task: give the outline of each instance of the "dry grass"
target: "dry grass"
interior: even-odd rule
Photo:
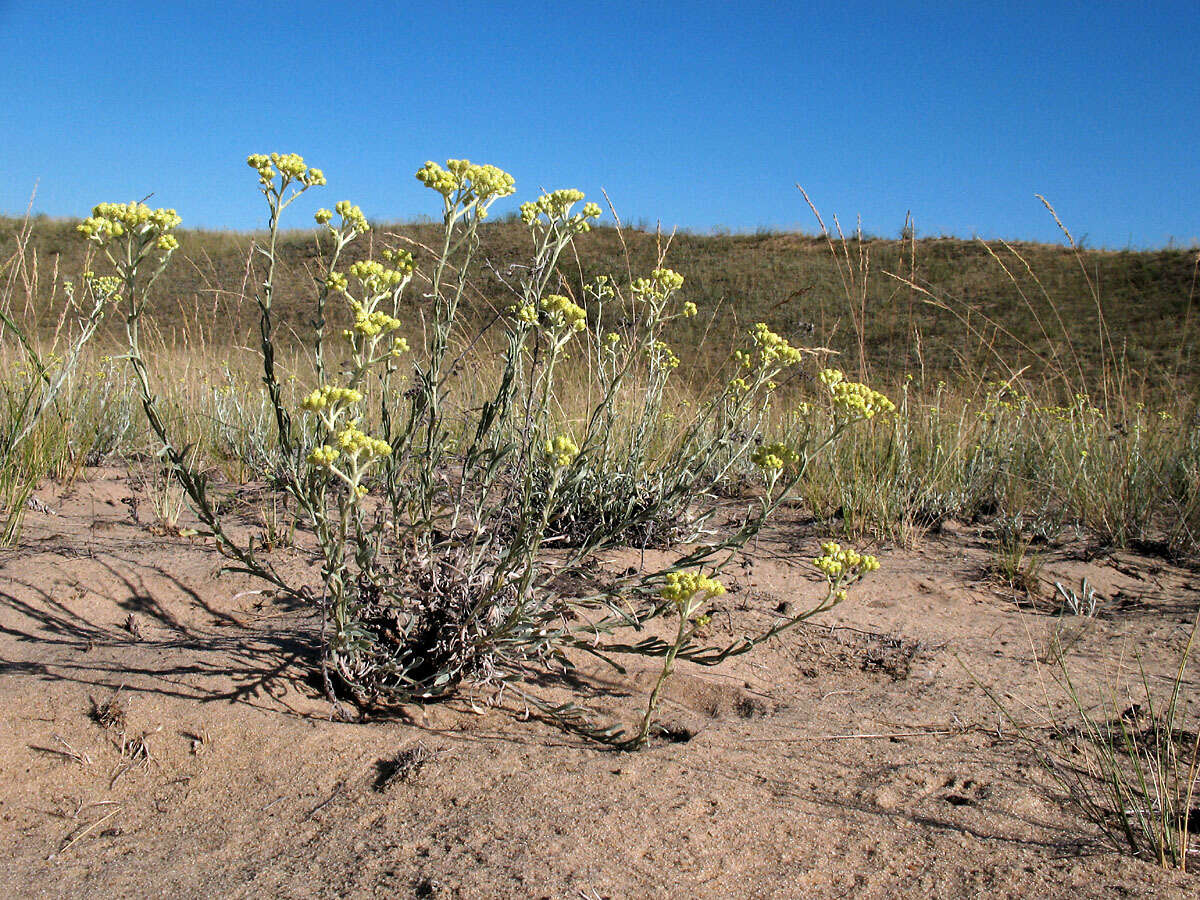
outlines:
[[[1065,368],[1074,382],[1100,383],[1117,360],[1134,376],[1127,390],[1152,389],[1168,381],[1194,385],[1200,377],[1200,358],[1195,347],[1196,250],[1104,251],[1039,244],[968,241],[943,237],[896,241],[853,234],[844,238],[772,232],[746,235],[675,234],[669,243],[669,265],[687,276],[687,296],[701,307],[701,317],[687,324],[679,342],[689,347],[706,335],[710,367],[740,331],[759,320],[798,343],[820,342],[838,351],[846,372],[887,385],[914,373],[926,382],[963,380],[961,376],[1002,377],[1021,370],[1026,379],[1054,378]],[[256,323],[247,259],[254,234],[182,231],[180,256],[159,282],[151,313],[167,346],[230,345],[229,334],[249,335]],[[21,220],[0,218],[0,258],[8,258],[21,246],[24,265],[17,271],[21,309],[43,313],[50,308],[56,280],[83,267],[86,249],[68,220],[37,220],[27,241],[20,241]],[[598,274],[647,271],[656,264],[666,239],[653,233],[601,227],[578,239],[578,257],[565,263],[563,291],[579,296],[580,283]],[[485,223],[468,311],[483,321],[512,302],[506,267],[529,254],[528,236],[520,222]],[[313,312],[307,307],[319,253],[316,232],[294,231],[283,234],[275,300],[282,333],[307,334]],[[379,224],[376,239],[414,247],[420,264],[440,225]],[[414,324],[421,318],[420,302],[414,300],[409,313]],[[41,333],[53,332],[54,319],[41,316]],[[348,260],[368,253],[366,242]]]
[[[1043,530],[1084,527],[1104,542],[1190,556],[1200,545],[1200,423],[1195,390],[1200,371],[1193,311],[1199,255],[1193,250],[1108,252],[1069,247],[931,239],[887,241],[859,235],[662,236],[601,228],[578,238],[579,256],[566,262],[564,291],[601,271],[636,271],[654,264],[668,242],[670,264],[686,275],[685,294],[702,308],[699,318],[677,323],[672,343],[689,351],[685,373],[668,388],[671,409],[692,409],[725,363],[733,339],[753,321],[766,321],[797,341],[831,347],[839,366],[869,378],[901,402],[903,416],[874,426],[815,466],[800,497],[816,515],[850,535],[874,535],[910,543],[948,518],[1022,517]],[[253,460],[271,421],[257,391],[253,284],[246,257],[253,235],[185,231],[182,253],[156,288],[146,343],[171,426],[222,479],[242,484],[262,467]],[[23,485],[47,476],[65,480],[112,453],[137,457],[151,449],[113,338],[100,338],[57,407],[7,469]],[[3,307],[49,350],[69,339],[73,321],[62,303],[61,279],[86,261],[71,222],[0,220],[0,257],[5,260]],[[522,225],[502,221],[482,228],[481,265],[467,301],[479,326],[453,355],[464,371],[464,409],[489,395],[500,345],[487,326],[508,300],[506,264],[527,251]],[[285,233],[277,290],[280,381],[289,392],[311,381],[312,359],[303,349],[317,246],[312,232]],[[771,429],[783,435],[794,426],[793,405],[810,396],[804,374],[781,386]],[[558,415],[569,424],[587,410],[592,383],[579,372],[558,394]],[[418,249],[433,242],[437,225],[408,225],[378,229]],[[24,352],[8,338],[0,346],[0,359],[13,390],[24,370]],[[413,301],[405,328],[419,335],[426,313]],[[630,382],[619,403],[635,411],[639,385]],[[150,506],[172,506],[163,491],[147,491]],[[690,417],[681,414],[672,427],[685,431]]]

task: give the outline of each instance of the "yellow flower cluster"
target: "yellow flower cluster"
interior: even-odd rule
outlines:
[[[835,542],[826,542],[821,545],[822,555],[814,559],[814,565],[832,582],[844,581],[864,573],[877,570],[880,565],[874,556],[858,553],[852,549],[843,549]]]
[[[682,309],[682,313],[683,317],[688,318],[696,316],[698,312],[698,309],[695,303],[691,301],[684,302]]]
[[[525,202],[520,205],[520,212],[523,223],[529,225],[541,215],[551,218],[564,216],[572,205],[585,197],[584,193],[575,189],[562,189],[541,195],[537,200]]]
[[[120,301],[119,292],[122,285],[121,279],[116,276],[109,275],[103,276],[96,276],[92,271],[87,271],[82,274],[83,281],[98,295]]]
[[[581,233],[590,230],[590,220],[598,218],[601,214],[601,209],[597,203],[589,202],[583,207],[582,212],[568,218],[571,206],[585,198],[583,192],[575,189],[561,189],[543,195],[535,200],[521,204],[520,213],[522,220],[527,226],[532,226],[542,215],[552,222],[556,220],[565,220],[573,231]]]
[[[307,459],[310,464],[319,468],[330,469],[333,465],[339,456],[339,451],[327,445],[323,445],[312,450],[308,455]]]
[[[786,339],[769,329],[766,323],[758,322],[750,333],[758,349],[759,362],[764,366],[779,364],[787,366],[797,364],[802,358],[802,351],[792,346]]]
[[[799,460],[799,456],[796,451],[779,442],[761,444],[751,453],[751,461],[756,465],[767,470],[781,470],[786,465],[795,465]]]
[[[895,404],[885,396],[861,383],[847,381],[843,373],[836,369],[825,369],[818,376],[820,381],[828,387],[836,408],[849,415],[869,419],[880,413],[890,413],[895,411]]]
[[[391,446],[385,441],[369,436],[358,428],[354,423],[345,426],[336,436],[336,442],[339,448],[354,458],[370,459],[389,455],[392,451]]]
[[[639,278],[633,281],[631,288],[634,295],[640,299],[664,299],[670,294],[680,289],[684,282],[684,276],[668,268],[654,269],[649,278]]]
[[[320,169],[308,167],[301,155],[272,153],[268,156],[263,154],[252,154],[247,157],[247,165],[256,170],[260,178],[260,184],[265,188],[272,187],[277,171],[282,177],[284,185],[294,179],[306,187],[326,184],[326,178]]]
[[[576,332],[583,331],[586,327],[586,311],[565,296],[556,294],[548,294],[541,299],[540,304],[552,325],[556,327],[567,327]]]
[[[344,226],[349,225],[352,230],[359,233],[364,233],[370,230],[370,226],[359,206],[353,204],[349,201],[344,200],[338,202],[335,206],[335,210],[342,219]]]
[[[391,264],[394,269],[406,274],[411,273],[414,269],[414,259],[412,253],[408,251],[400,249],[394,250],[385,248],[381,252],[382,257]]]
[[[662,341],[656,341],[651,348],[651,352],[659,362],[662,365],[667,369],[673,369],[678,368],[680,364],[680,360],[669,345]]]
[[[366,315],[357,316],[352,331],[357,334],[373,337],[382,333],[398,329],[402,324],[396,319],[381,311],[376,311]]]
[[[570,437],[561,435],[552,439],[547,440],[543,448],[546,456],[555,466],[562,467],[568,466],[579,455],[579,448]]]
[[[716,579],[706,576],[699,572],[671,572],[666,575],[664,587],[658,592],[661,598],[676,603],[681,609],[689,606],[694,597],[702,594],[710,598],[725,594],[725,587]]]
[[[170,251],[179,246],[174,237],[165,234],[181,224],[181,219],[174,209],[152,209],[145,204],[139,202],[126,204],[102,203],[93,208],[92,216],[77,226],[77,230],[95,243],[104,244],[110,239],[123,236],[128,232],[136,234],[157,234],[159,242],[165,237],[171,238],[157,249]]]
[[[311,392],[301,403],[301,410],[317,412],[330,408],[363,401],[364,395],[358,390],[329,385],[324,385]]]
[[[378,295],[387,293],[402,285],[406,282],[408,273],[395,269],[388,268],[378,261],[366,260],[353,263],[349,269],[350,274],[361,282],[368,295]]]
[[[1000,410],[1013,411],[1021,414],[1032,412],[1048,415],[1058,422],[1068,423],[1078,420],[1104,420],[1104,412],[1093,405],[1087,395],[1080,393],[1074,395],[1074,403],[1070,405],[1039,405],[1035,399],[1027,393],[1016,390],[1006,382],[991,381],[987,383],[990,390],[983,403],[984,408],[978,411],[977,416],[991,422],[995,421]],[[1138,403],[1137,409],[1140,413],[1144,406]],[[944,382],[938,382],[939,389],[944,387]]]
[[[325,283],[327,288],[332,291],[339,293],[345,293],[348,287],[348,280],[346,275],[332,270],[327,277]]]
[[[532,304],[526,304],[519,306],[511,306],[510,310],[518,320],[530,325],[535,325],[538,320],[538,315],[537,308]]]
[[[509,310],[518,321],[530,325],[536,325],[543,317],[539,315],[538,306],[543,312],[544,320],[549,330],[566,328],[574,332],[583,331],[586,327],[586,311],[567,297],[556,294],[550,294],[543,297],[537,306],[531,303],[510,306]]]
[[[449,159],[444,169],[435,162],[429,161],[416,173],[416,178],[428,187],[440,193],[448,200],[457,192],[463,202],[477,201],[481,204],[496,198],[508,196],[515,192],[515,181],[511,175],[494,166],[473,164],[468,160]],[[481,218],[484,212],[480,209]]]

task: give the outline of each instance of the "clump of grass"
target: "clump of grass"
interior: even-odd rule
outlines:
[[[1195,378],[1194,303],[1200,252],[1181,252],[1172,280],[1178,295],[1160,311],[1176,327],[1160,329],[1157,336],[1137,335],[1118,296],[1146,275],[1118,275],[1109,267],[1132,260],[1128,254],[1099,254],[1080,248],[1049,204],[1043,200],[1068,243],[1056,262],[1038,248],[1006,242],[959,244],[959,254],[991,264],[994,272],[975,271],[971,281],[945,281],[941,258],[921,260],[936,242],[917,242],[912,231],[892,249],[857,235],[831,234],[812,202],[837,279],[844,319],[851,327],[840,348],[849,343],[864,379],[877,367],[901,380],[900,416],[822,459],[802,491],[819,515],[839,519],[850,534],[873,533],[908,542],[948,517],[1032,515],[1079,527],[1116,546],[1147,545],[1171,556],[1200,551],[1200,411],[1191,388]],[[871,331],[886,326],[891,352],[870,354]],[[913,363],[908,373],[891,368],[898,358]]]
[[[169,467],[164,467],[156,463],[142,463],[133,465],[130,480],[131,486],[148,500],[155,518],[150,527],[166,533],[179,533],[179,520],[186,508],[186,495],[175,479]],[[136,493],[131,499],[131,506],[135,520],[139,497]]]
[[[815,463],[807,480],[797,488],[800,496],[822,520],[837,522],[851,535],[876,535],[907,543],[950,519],[1020,521],[1031,538],[1051,540],[1066,527],[1089,533],[1096,541],[1114,546],[1144,546],[1168,556],[1184,557],[1200,552],[1200,406],[1182,394],[1157,406],[1130,401],[1125,411],[1107,415],[1083,395],[1065,402],[1002,382],[961,385],[923,385],[914,380],[900,385],[897,416],[862,430],[855,442],[837,446]]]
[[[31,225],[27,219],[18,235],[15,253],[0,266],[0,361],[20,357],[14,374],[3,379],[0,413],[0,546],[11,546],[19,535],[25,509],[40,479],[52,473],[59,474],[71,455],[70,416],[60,416],[60,428],[42,428],[73,387],[84,350],[95,334],[108,309],[118,298],[118,281],[85,271],[77,284],[71,281],[58,282],[57,269],[52,279],[54,286],[50,308],[57,315],[48,350],[39,347],[38,337],[20,323],[14,307],[19,287],[24,286],[26,306],[38,289],[39,273],[35,258],[31,264],[26,255]],[[65,299],[56,297],[60,288]]]
[[[999,518],[995,527],[996,542],[991,567],[993,574],[1012,590],[1022,593],[1029,598],[1036,598],[1041,588],[1039,577],[1043,562],[1042,555],[1032,547],[1038,536],[1027,524],[1021,516]]]
[[[89,698],[91,706],[90,715],[93,720],[105,730],[118,734],[123,734],[127,726],[128,707],[120,692],[116,691],[113,695],[98,703],[94,698]]]
[[[1073,589],[1065,587],[1059,582],[1055,582],[1056,591],[1061,600],[1060,613],[1089,618],[1096,616],[1100,609],[1102,598],[1084,576],[1078,592]]]
[[[399,751],[392,756],[383,758],[376,762],[376,778],[373,786],[376,791],[385,792],[397,784],[411,780],[430,762],[435,758],[435,754],[421,741],[412,746]]]
[[[1069,805],[1089,820],[1111,846],[1167,868],[1187,870],[1197,856],[1196,833],[1200,823],[1200,720],[1190,696],[1194,675],[1188,671],[1200,623],[1198,613],[1165,696],[1153,690],[1140,653],[1136,658],[1137,679],[1123,690],[1110,685],[1107,699],[1097,707],[1086,702],[1063,652],[1055,654],[1055,678],[1069,702],[1069,718],[1050,712],[1049,741],[1043,733],[1017,721],[1006,706],[987,687],[983,688],[1063,793]]]

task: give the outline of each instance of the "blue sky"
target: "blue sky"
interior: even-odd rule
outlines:
[[[501,166],[516,176],[519,202],[544,189],[574,186],[597,198],[604,187],[624,220],[697,230],[816,227],[795,185],[801,183],[827,217],[893,237],[911,209],[919,234],[1056,240],[1058,229],[1033,195],[1046,194],[1075,234],[1094,246],[1143,247],[1200,240],[1200,2],[1176,3],[490,3],[170,2],[0,2],[0,212],[23,212],[36,185],[35,210],[58,216],[85,214],[96,201],[142,199],[178,208],[187,225],[243,229],[263,224],[263,206],[244,158],[250,152],[300,152],[330,179],[290,221],[303,227],[312,208],[346,198],[360,204],[372,219],[403,220],[440,211],[412,174],[425,160],[464,157]]]

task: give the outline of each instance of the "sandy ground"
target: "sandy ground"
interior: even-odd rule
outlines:
[[[660,739],[636,755],[607,752],[505,703],[463,700],[411,711],[404,718],[352,724],[333,722],[309,671],[316,622],[305,610],[283,608],[243,576],[218,576],[219,558],[201,543],[163,532],[131,518],[128,472],[97,468],[69,489],[38,492],[55,514],[30,513],[20,546],[0,553],[0,838],[5,849],[0,889],[5,896],[549,897],[556,898],[695,897],[1180,897],[1200,894],[1197,876],[1168,873],[1105,847],[1092,826],[1062,805],[1060,794],[969,674],[995,690],[1022,720],[1036,722],[1058,698],[1044,659],[1056,630],[1085,691],[1101,689],[1136,647],[1159,685],[1184,645],[1200,596],[1194,571],[1124,552],[1092,554],[1083,542],[1047,550],[1043,579],[1077,584],[1085,574],[1106,599],[1103,616],[1086,621],[1021,607],[986,574],[990,546],[980,527],[956,523],[912,549],[876,548],[884,566],[831,615],[713,670],[684,665],[671,682],[661,718],[688,741]],[[727,574],[732,587],[712,621],[716,639],[763,628],[785,604],[804,603],[820,586],[802,562],[814,555],[819,536],[798,522],[784,520]],[[622,676],[584,666],[573,694],[597,710],[633,721],[652,681],[649,669]],[[125,720],[104,727],[92,712],[116,696]],[[298,550],[278,550],[279,565],[308,566]]]

